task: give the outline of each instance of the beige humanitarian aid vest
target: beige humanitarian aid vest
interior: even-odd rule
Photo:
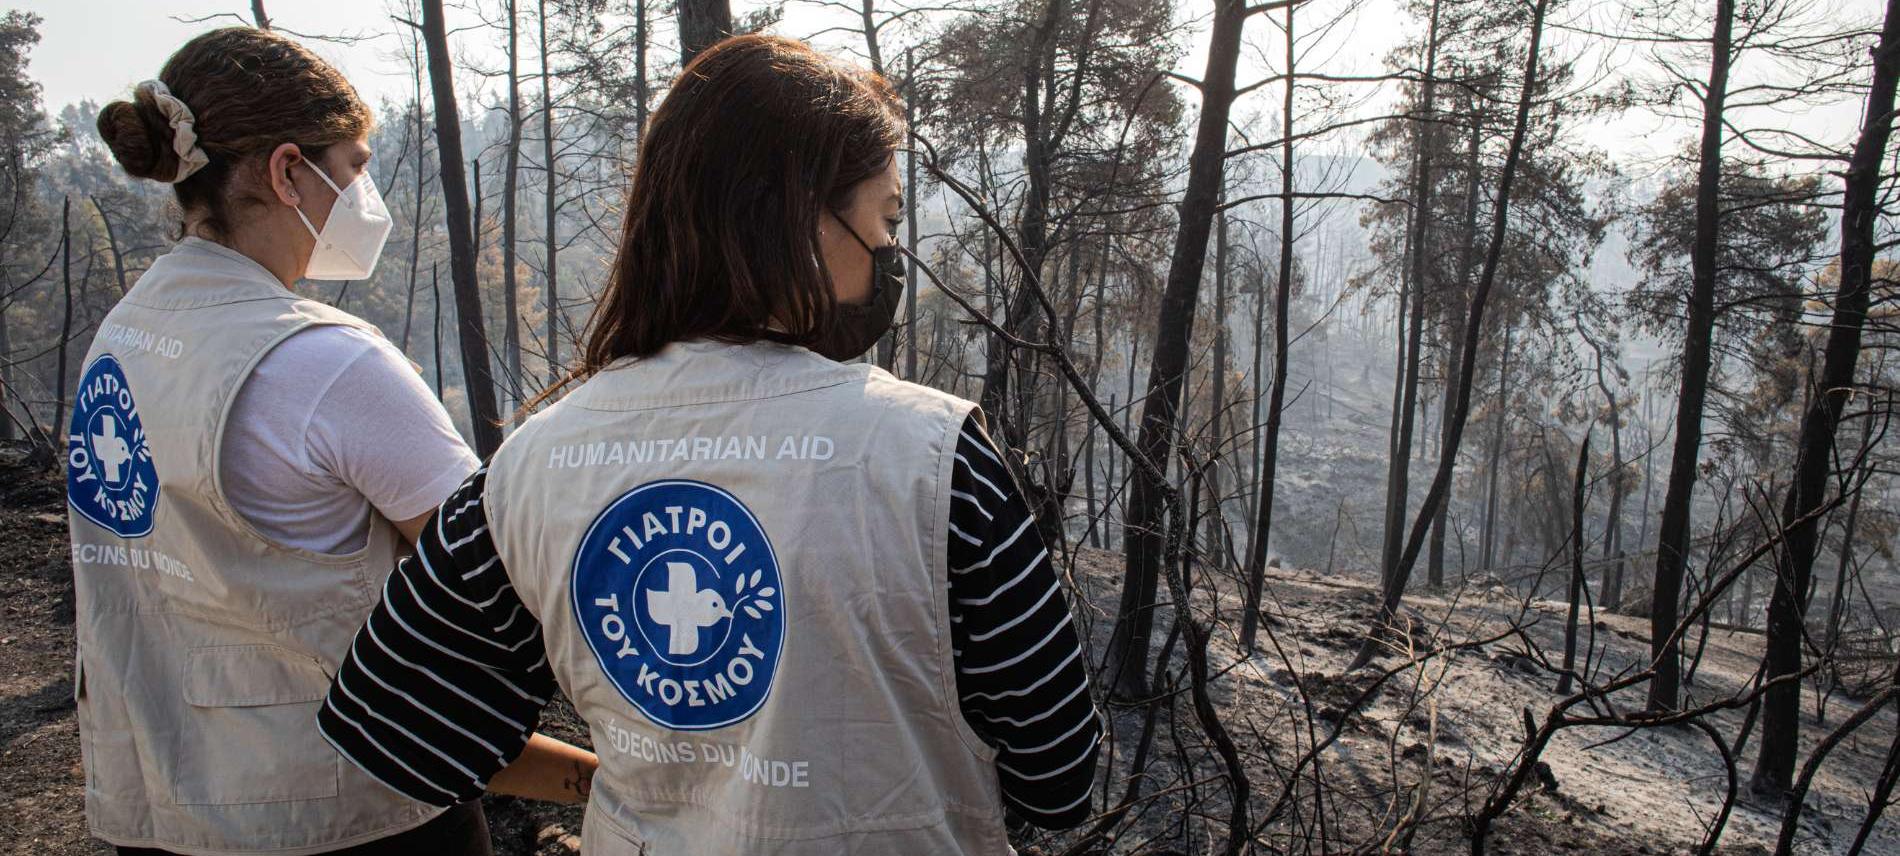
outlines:
[[[600,762],[583,830],[583,853],[607,856],[644,852],[653,856],[1009,855],[992,752],[967,726],[958,707],[948,619],[947,527],[955,444],[973,404],[861,365],[842,365],[798,347],[691,342],[605,370],[514,432],[492,460],[484,496],[490,530],[513,585],[542,627],[553,674],[588,724]]]
[[[235,393],[264,353],[298,330],[324,323],[374,329],[351,315],[293,295],[257,263],[221,245],[189,239],[158,260],[106,316],[90,348],[68,435],[68,490],[77,614],[76,696],[86,783],[86,812],[91,833],[117,845],[156,847],[189,854],[317,852],[366,841],[419,825],[439,811],[399,796],[343,760],[320,736],[314,718],[335,671],[402,549],[400,533],[374,512],[367,546],[353,554],[329,555],[274,544],[233,511],[220,488],[219,447]]]

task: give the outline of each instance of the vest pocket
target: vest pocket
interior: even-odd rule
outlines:
[[[331,681],[314,657],[272,645],[255,644],[193,648],[186,659],[182,688],[189,719],[178,731],[179,744],[174,759],[173,799],[180,805],[227,805],[332,798],[338,795],[339,756],[319,735],[315,716]]]
[[[594,790],[583,815],[581,856],[608,856],[612,854],[647,853],[647,846],[632,833],[621,826],[614,818],[618,805],[610,806],[602,802],[600,790]]]

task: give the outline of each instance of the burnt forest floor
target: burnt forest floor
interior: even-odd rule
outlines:
[[[1366,687],[1366,674],[1344,672],[1374,607],[1370,578],[1276,569],[1270,572],[1260,655],[1240,657],[1232,623],[1239,604],[1231,580],[1203,579],[1195,597],[1203,615],[1220,615],[1208,647],[1214,702],[1238,742],[1258,802],[1278,792],[1286,764],[1335,726],[1342,736],[1318,758],[1328,800],[1324,847],[1295,841],[1291,829],[1317,842],[1320,826],[1305,809],[1268,828],[1260,840],[1263,852],[1376,852],[1393,818],[1413,810],[1427,818],[1407,846],[1396,842],[1387,852],[1465,853],[1469,847],[1460,817],[1510,762],[1524,733],[1524,710],[1541,716],[1555,699],[1554,678],[1517,657],[1522,642],[1501,642],[1436,660],[1395,678],[1359,713],[1344,716],[1345,701]],[[27,461],[19,447],[0,447],[0,854],[105,854],[111,849],[86,835],[72,683],[72,594],[63,485],[51,465]],[[1726,787],[1723,769],[1704,733],[1674,727],[1626,734],[1578,729],[1561,732],[1543,757],[1549,767],[1492,830],[1492,853],[1674,854],[1693,851]],[[1218,773],[1184,702],[1158,732],[1145,801],[1118,827],[1113,852],[1207,852],[1226,815]],[[1863,816],[1866,797],[1894,734],[1894,716],[1884,712],[1833,753],[1810,793],[1796,853],[1843,853]],[[1422,593],[1408,599],[1408,614],[1442,643],[1478,639],[1526,622],[1528,637],[1554,658],[1560,650],[1565,604],[1523,600],[1507,587],[1474,581],[1454,591]],[[498,854],[562,854],[577,847],[581,810],[490,796],[485,802]],[[1069,564],[1078,617],[1094,652],[1104,651],[1119,590],[1120,558],[1102,551],[1080,550]],[[1751,680],[1760,656],[1760,636],[1716,630],[1710,635],[1690,692],[1703,701],[1731,694]],[[1780,806],[1747,795],[1746,777],[1754,757],[1753,740],[1739,758],[1742,794],[1718,853],[1767,854],[1780,821]],[[1609,674],[1637,663],[1648,651],[1647,619],[1599,613],[1586,627],[1598,667]],[[1103,810],[1123,796],[1143,707],[1110,705],[1116,738],[1104,748],[1108,782],[1093,798]],[[1833,698],[1824,723],[1814,723],[1812,692],[1804,694],[1803,760],[1812,744],[1858,706],[1857,699]],[[585,728],[562,699],[545,713],[541,730],[584,744]],[[1900,854],[1900,820],[1879,825],[1866,853]],[[1029,852],[1061,853],[1076,834],[1028,834],[1018,844]],[[1716,714],[1710,722],[1731,739],[1741,730],[1743,711]],[[1165,609],[1156,620],[1157,650],[1169,623]],[[1177,646],[1170,671],[1183,664]]]

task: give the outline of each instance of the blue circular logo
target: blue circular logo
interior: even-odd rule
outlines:
[[[86,519],[124,538],[141,537],[150,534],[159,491],[158,479],[138,410],[118,360],[110,354],[101,354],[86,368],[77,391],[68,432],[67,483],[69,504]]]
[[[784,644],[785,604],[778,563],[765,532],[747,508],[731,494],[707,483],[666,479],[641,485],[620,496],[597,516],[578,548],[572,570],[572,602],[575,618],[605,674],[627,700],[652,722],[676,730],[707,730],[732,725],[752,716],[768,698]]]

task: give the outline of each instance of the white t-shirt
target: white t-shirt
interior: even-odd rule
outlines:
[[[285,545],[336,555],[360,549],[367,541],[371,509],[394,522],[421,516],[443,502],[480,463],[455,429],[445,410],[406,358],[388,341],[356,328],[324,324],[295,333],[266,354],[240,388],[225,428],[220,464],[225,494],[234,509],[266,536]]]

